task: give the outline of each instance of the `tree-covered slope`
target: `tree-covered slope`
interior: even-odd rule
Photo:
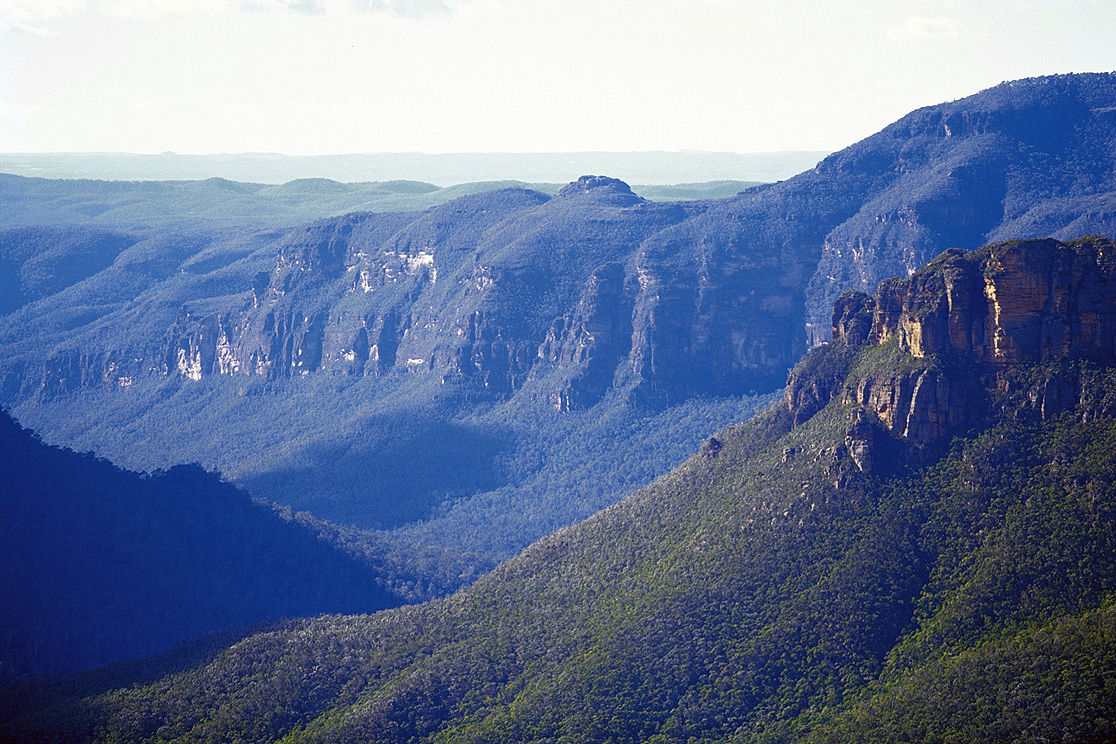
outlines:
[[[786,399],[752,421],[717,434],[683,465],[644,490],[580,524],[558,531],[453,597],[367,616],[323,617],[265,631],[158,679],[130,687],[116,682],[69,697],[21,687],[5,699],[38,701],[4,727],[14,735],[117,741],[525,741],[1110,741],[1116,733],[1116,387],[1115,244],[1099,239],[1066,244],[1044,241],[995,245],[974,253],[953,252],[873,298],[851,296],[836,308],[834,342],[811,353],[794,371]],[[1019,324],[1010,310],[1046,298],[1035,322]],[[993,289],[963,308],[959,298],[971,279]],[[1045,288],[1027,280],[1043,260],[1057,269]],[[1072,312],[1057,310],[1057,298],[1073,296]],[[944,394],[946,380],[970,381]]]
[[[426,582],[451,589],[545,533],[585,516],[669,469],[711,432],[751,414],[759,404],[746,394],[706,401],[687,401],[663,411],[636,410],[619,394],[595,408],[561,416],[550,400],[586,360],[577,350],[586,333],[602,336],[592,302],[581,303],[582,283],[594,281],[603,261],[617,275],[618,260],[648,233],[704,207],[648,203],[612,179],[586,179],[594,188],[572,187],[558,197],[513,188],[465,198],[423,213],[380,215],[362,213],[288,230],[222,230],[174,236],[124,236],[105,267],[45,298],[35,297],[0,321],[4,394],[17,402],[16,413],[50,440],[92,450],[130,468],[151,469],[186,460],[202,462],[269,500],[336,522],[391,532],[375,536],[376,545],[426,556],[442,551],[483,553],[481,557],[429,570]],[[41,254],[80,266],[86,259],[68,244],[32,243],[22,231],[9,231],[9,253],[30,263]],[[555,358],[540,364],[527,338],[545,342],[563,308],[583,307],[588,315],[551,343]],[[612,372],[592,376],[594,401],[608,396]]]
[[[195,459],[264,497],[336,522],[393,531],[387,540],[446,542],[499,559],[661,474],[702,438],[748,414],[754,395],[775,392],[810,343],[828,335],[828,312],[843,287],[873,290],[879,278],[910,273],[944,249],[971,249],[992,238],[1113,232],[1116,73],[1042,77],[1000,85],[964,99],[922,109],[793,178],[716,201],[648,202],[615,178],[586,176],[551,195],[516,187],[468,195],[420,212],[355,212],[288,228],[219,227],[175,232],[68,227],[0,232],[0,278],[6,289],[0,321],[0,399],[48,440],[94,451],[130,467],[147,469]],[[681,438],[640,439],[660,417],[680,419]],[[592,467],[549,467],[585,442]],[[234,209],[244,186],[221,181],[204,185],[230,195],[212,202]],[[302,191],[347,194],[326,181],[289,187],[293,205]]]
[[[56,674],[161,652],[194,635],[291,616],[375,610],[400,604],[402,599],[390,590],[390,577],[311,532],[305,525],[248,499],[248,495],[193,464],[145,475],[123,470],[98,457],[48,446],[0,411],[0,506],[4,515],[0,528],[4,557],[0,565],[0,677]]]

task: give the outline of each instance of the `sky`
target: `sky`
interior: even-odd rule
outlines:
[[[0,152],[274,152],[296,155],[375,152],[529,152],[683,150],[754,152],[840,149],[871,134],[915,108],[964,97],[1005,80],[1053,73],[1116,70],[1116,0],[479,0],[0,0]]]

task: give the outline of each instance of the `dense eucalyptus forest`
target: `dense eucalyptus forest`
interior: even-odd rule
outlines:
[[[11,741],[482,742],[1111,741],[1116,734],[1116,243],[1116,73],[1029,78],[915,112],[795,177],[726,196],[691,188],[689,201],[652,199],[620,180],[592,175],[561,187],[501,183],[448,195],[406,184],[180,182],[161,186],[4,177],[0,239],[0,385],[5,555],[0,730]]]

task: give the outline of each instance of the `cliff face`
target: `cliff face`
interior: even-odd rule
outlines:
[[[532,376],[539,378],[551,377],[554,382],[548,395],[549,402],[561,411],[588,407],[602,398],[613,384],[617,369],[630,352],[633,327],[632,313],[633,301],[630,287],[626,287],[624,267],[618,264],[608,264],[595,271],[587,282],[577,305],[572,312],[556,319],[539,349]]]
[[[437,375],[447,395],[501,400],[529,385],[531,394],[564,411],[589,407],[620,387],[656,404],[679,401],[696,394],[728,394],[776,388],[803,344],[800,321],[801,283],[809,269],[792,250],[746,255],[729,246],[705,245],[700,274],[690,273],[679,259],[693,244],[649,243],[648,239],[710,208],[707,203],[665,204],[644,201],[616,179],[587,175],[553,197],[514,189],[467,197],[418,215],[353,214],[266,235],[250,262],[220,265],[217,272],[195,276],[185,269],[109,312],[102,322],[118,329],[107,337],[67,335],[45,355],[34,345],[33,319],[14,316],[9,337],[30,350],[5,367],[5,394],[9,399],[66,394],[89,388],[124,387],[146,377],[176,377],[196,382],[211,375],[291,379],[321,373],[351,378],[392,374]]]
[[[1050,240],[1017,241],[990,245],[976,252],[949,251],[907,280],[892,280],[882,283],[876,305],[880,308],[871,332],[876,344],[898,335],[900,348],[918,359],[937,354],[958,354],[975,362],[993,365],[1025,364],[1076,356],[1110,364],[1116,352],[1116,250],[1111,239],[1084,239],[1067,243]]]
[[[88,264],[69,272],[76,283],[7,314],[0,324],[0,387],[7,402],[100,386],[122,387],[151,376],[241,375],[280,379],[323,373],[354,377],[409,373],[437,375],[448,394],[503,399],[524,388],[561,409],[586,408],[616,388],[652,404],[669,404],[700,395],[728,395],[776,389],[804,350],[828,338],[832,305],[844,289],[874,290],[884,276],[911,276],[925,261],[949,248],[974,248],[994,238],[1111,234],[1116,218],[1116,74],[1055,76],[1005,84],[956,102],[919,110],[795,178],[715,202],[650,203],[617,179],[585,176],[552,197],[519,188],[468,196],[421,213],[351,214],[292,229],[205,237],[100,239],[13,231],[0,235],[0,273],[20,286],[17,304],[36,295],[31,288],[66,283],[35,280],[36,267]],[[989,274],[959,265],[925,280],[942,284],[940,296],[921,286],[889,283],[880,289],[878,339],[897,333],[917,357],[945,348],[968,351],[975,361],[1004,363],[1057,353],[1061,346],[1104,342],[1106,320],[1084,316],[1069,324],[1075,297],[1057,289],[1083,269],[1008,251],[996,258]],[[909,381],[909,395],[932,383]],[[1047,319],[1034,325],[1038,307]]]
[[[744,249],[731,234],[713,237],[681,229],[696,225],[683,225],[656,235],[642,247],[635,264],[638,289],[635,306],[630,371],[638,394],[643,400],[668,402],[694,395],[721,395],[776,389],[805,346],[800,311],[803,302],[802,285],[812,265],[796,243],[758,241]],[[734,218],[726,213],[723,225],[731,227]]]
[[[788,381],[787,398],[796,422],[806,419],[836,395],[864,409],[882,428],[917,445],[940,443],[979,419],[991,407],[1007,401],[1044,419],[1068,410],[1086,419],[1113,413],[1105,378],[1090,371],[1116,363],[1116,246],[1110,238],[1088,238],[1064,243],[1050,239],[991,244],[975,251],[950,250],[908,278],[883,281],[875,298],[855,291],[842,296],[834,307],[832,345],[814,352]],[[843,389],[837,388],[851,361],[850,350],[866,345],[879,347],[885,373],[875,372],[871,365],[854,368]]]

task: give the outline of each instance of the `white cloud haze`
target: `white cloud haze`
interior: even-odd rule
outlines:
[[[288,11],[308,15],[343,14],[347,11],[382,13],[409,18],[416,18],[452,12],[452,6],[444,0],[5,0],[0,6],[0,30],[52,35],[58,23],[78,17],[94,15],[122,18],[169,18],[192,15],[222,15],[240,12]]]
[[[901,24],[888,29],[888,36],[893,39],[931,39],[958,38],[965,34],[968,30],[963,23],[955,19],[947,17],[939,17],[931,18],[920,16],[907,17]]]
[[[837,3],[814,0],[214,0],[0,0],[0,151],[18,151],[287,152],[293,154],[388,151],[736,150],[837,149],[875,131],[913,108],[967,95],[1006,79],[1059,72],[1116,69],[1116,4],[1108,0],[859,0]]]
[[[375,12],[388,12],[400,17],[413,18],[420,18],[431,15],[443,14],[452,12],[451,7],[441,0],[352,0],[353,7],[359,10]]]

